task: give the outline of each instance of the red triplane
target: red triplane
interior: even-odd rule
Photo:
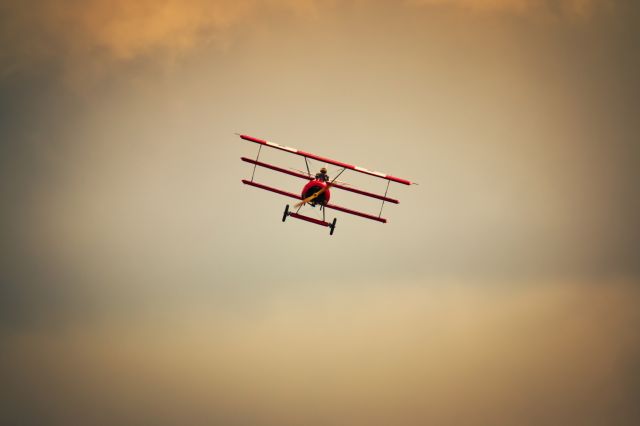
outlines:
[[[330,236],[335,232],[336,218],[330,223],[325,220],[325,209],[327,208],[358,216],[383,223],[387,223],[387,219],[381,217],[382,209],[385,202],[399,204],[398,200],[387,197],[390,181],[397,182],[407,185],[416,184],[411,181],[361,167],[355,166],[264,140],[245,135],[239,135],[242,139],[259,144],[258,153],[255,160],[244,157],[240,160],[254,165],[251,180],[241,180],[245,184],[300,200],[294,207],[296,211],[289,211],[289,205],[286,205],[282,219],[283,223],[289,216],[294,218],[330,228]],[[380,212],[378,216],[357,211],[329,203],[331,195],[330,188],[337,188],[361,195],[378,199],[382,201]],[[310,181],[303,188],[300,195],[262,184],[254,181],[256,166],[262,167]],[[307,173],[301,173],[258,161],[262,146],[267,146],[304,157]],[[347,169],[388,180],[385,195],[376,194],[357,189],[340,182],[335,181]],[[310,172],[308,159],[315,160],[342,168],[330,182],[324,167],[314,177]],[[323,215],[322,220],[299,214],[300,208],[307,203],[313,207],[319,205]]]

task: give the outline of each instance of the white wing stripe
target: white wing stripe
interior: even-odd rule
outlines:
[[[378,176],[384,178],[386,178],[387,175],[383,173],[375,171],[372,171],[362,167],[356,166],[354,168],[355,170],[370,174]]]
[[[297,153],[298,151],[297,149],[285,146],[280,145],[269,141],[266,141],[266,144],[270,146],[285,150],[293,153]]]

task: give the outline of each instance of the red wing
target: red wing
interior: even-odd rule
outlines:
[[[324,207],[365,218],[383,223],[387,223],[387,219],[375,216],[365,213],[343,207],[331,204],[324,205]],[[252,181],[246,180],[242,180],[243,183],[252,186],[265,190],[300,200],[303,198],[300,195],[269,186]]]
[[[326,163],[352,170],[362,173],[411,186],[412,182],[408,180],[392,176],[385,173],[369,170],[365,168],[345,163],[299,150],[295,148],[284,146],[268,141],[256,138],[246,135],[239,135],[242,139],[281,150]]]
[[[241,157],[242,161],[279,172],[301,178],[307,180],[312,180],[313,178],[305,174],[299,173],[295,171],[285,169],[277,166],[254,160],[245,157]],[[398,204],[400,201],[384,196],[364,191],[356,188],[345,186],[343,184],[333,183],[331,188],[338,188],[347,191],[374,198],[391,203]]]

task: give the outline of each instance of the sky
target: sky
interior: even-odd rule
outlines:
[[[105,1],[44,0],[0,3],[0,236],[0,372],[3,378],[1,424],[444,425],[631,425],[640,423],[640,323],[639,124],[640,100],[638,30],[640,7],[631,0],[263,0]],[[241,184],[253,171],[240,157],[255,157],[258,148],[234,134],[247,134],[418,182],[412,187],[392,183],[389,194],[401,204],[384,206],[385,225],[328,210],[338,219],[335,233],[294,219],[280,222],[288,199]],[[304,181],[259,168],[256,181],[297,193]],[[334,189],[331,202],[377,214],[381,204]],[[385,192],[384,180],[345,172],[339,179],[371,192]],[[260,158],[286,168],[305,169],[300,157],[263,149]]]

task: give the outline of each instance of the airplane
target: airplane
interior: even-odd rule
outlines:
[[[294,206],[295,211],[290,211],[290,205],[286,205],[282,219],[283,223],[289,217],[330,228],[330,235],[333,235],[336,225],[337,217],[330,223],[325,220],[325,209],[330,209],[387,224],[387,219],[380,216],[385,202],[399,204],[398,200],[387,197],[390,182],[395,182],[407,185],[417,185],[416,183],[384,173],[345,163],[265,140],[242,134],[237,134],[241,139],[259,144],[258,152],[255,160],[241,156],[241,160],[253,165],[251,180],[243,179],[244,184],[299,200]],[[382,201],[380,212],[377,216],[329,203],[332,188],[334,188],[377,199]],[[302,189],[300,195],[253,181],[257,166],[303,179],[308,180]],[[263,146],[273,148],[304,157],[307,172],[287,169],[259,161],[260,153]],[[354,188],[343,182],[336,180],[346,169],[387,180],[385,195],[381,195]],[[333,179],[329,180],[324,166],[314,177],[311,172],[309,166],[309,159],[336,166],[341,169]],[[319,206],[323,216],[322,220],[298,213],[304,205]]]

